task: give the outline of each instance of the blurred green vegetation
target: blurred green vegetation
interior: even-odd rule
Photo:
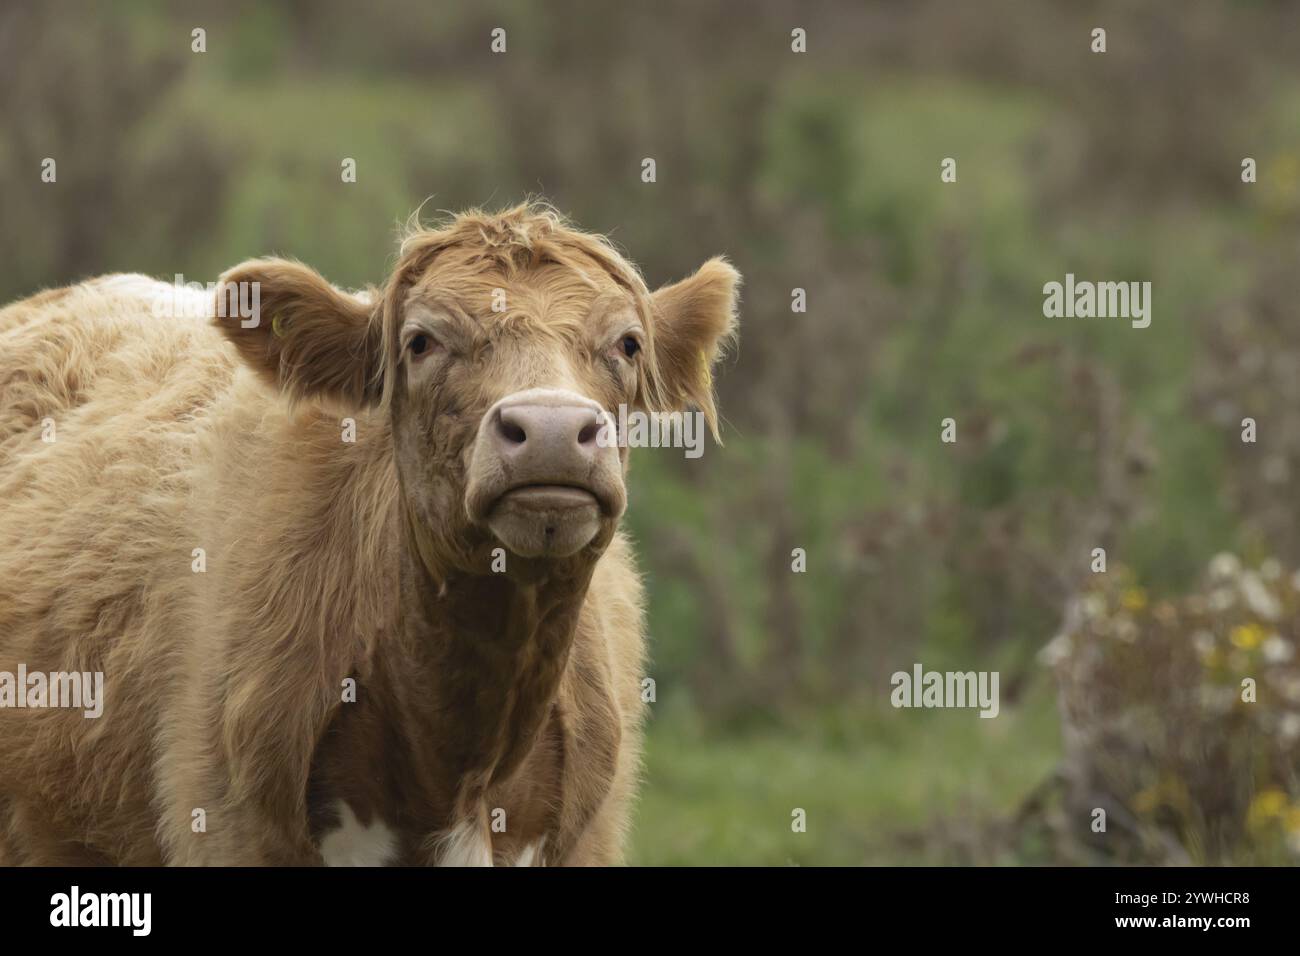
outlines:
[[[823,707],[782,721],[782,727],[723,734],[711,733],[697,720],[681,714],[661,714],[649,741],[644,791],[628,861],[635,865],[686,865],[718,861],[748,865],[926,865],[959,863],[1002,864],[1050,861],[1045,844],[1030,837],[1008,839],[986,832],[1000,811],[1034,789],[1052,771],[1059,756],[1059,733],[1050,695],[1040,692],[1004,719],[980,720],[967,711],[917,713],[887,710],[868,715],[860,708]],[[806,810],[806,831],[792,832],[793,809]]]
[[[1293,47],[1300,11],[1284,3],[1041,3],[686,4],[321,2],[287,3],[13,3],[0,10],[0,177],[9,247],[0,276],[4,300],[99,272],[134,271],[206,281],[248,255],[291,254],[349,287],[383,279],[398,225],[410,214],[545,196],[587,228],[610,234],[658,285],[724,252],[746,276],[740,348],[718,375],[727,444],[695,462],[643,453],[633,461],[631,523],[650,585],[656,703],[633,860],[644,863],[1016,862],[1052,858],[1010,820],[1061,756],[1051,685],[1034,659],[1082,585],[1092,547],[1106,546],[1157,595],[1184,592],[1216,551],[1300,562],[1290,478],[1300,463],[1300,355],[1293,317],[1300,218],[1300,69]],[[932,669],[1001,669],[1004,700],[999,720],[888,709],[888,675],[919,660]],[[1041,288],[1065,276],[1153,283],[1153,324],[1043,318]],[[1259,421],[1261,442],[1244,446],[1237,437],[1245,415]],[[1088,53],[1089,30],[1105,23],[1111,50]],[[44,156],[59,159],[57,187],[38,181]],[[808,29],[809,53],[790,53],[791,27]],[[507,28],[508,53],[489,53],[489,30]],[[789,832],[794,806],[809,809],[808,834]],[[1260,182],[1240,183],[1242,157],[1258,160]],[[657,158],[659,182],[639,182],[643,156]],[[808,573],[790,574],[791,548],[807,549]],[[807,289],[808,314],[790,313],[792,288]],[[939,443],[945,417],[958,420],[958,444]],[[939,162],[957,159],[957,183],[940,184]],[[192,28],[207,30],[207,53],[190,52]],[[339,181],[344,157],[357,160],[357,183]]]

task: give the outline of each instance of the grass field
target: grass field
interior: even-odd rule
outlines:
[[[648,735],[645,779],[628,862],[640,865],[891,865],[961,863],[977,849],[986,863],[1036,862],[1033,849],[1015,840],[990,840],[989,835],[1052,770],[1058,758],[1058,725],[1050,694],[1044,682],[1015,709],[1005,708],[998,720],[982,720],[972,711],[903,711],[818,714],[802,724],[719,737],[702,732],[690,714],[670,711],[653,721]],[[807,811],[806,833],[792,832],[793,809]]]

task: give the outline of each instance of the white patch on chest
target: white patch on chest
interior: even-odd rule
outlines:
[[[514,862],[514,866],[519,867],[530,867],[543,865],[541,854],[545,841],[545,837],[542,838],[524,848],[519,854]]]
[[[493,865],[492,850],[487,830],[470,819],[458,824],[440,838],[437,859],[437,866],[453,866],[464,867]]]
[[[367,826],[362,825],[346,802],[340,799],[336,802],[340,821],[339,827],[326,833],[320,841],[320,851],[327,866],[384,866],[397,854],[397,836],[377,817]]]

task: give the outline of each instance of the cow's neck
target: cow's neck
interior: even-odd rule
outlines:
[[[472,811],[489,786],[507,780],[529,753],[551,710],[563,674],[594,564],[568,564],[563,574],[537,575],[525,580],[503,573],[467,574],[434,574],[412,546],[403,549],[400,588],[401,638],[378,663],[385,681],[390,684],[403,736],[412,744],[412,757],[425,779],[454,817]]]

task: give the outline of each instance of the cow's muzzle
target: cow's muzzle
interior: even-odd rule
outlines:
[[[563,557],[573,554],[594,540],[604,523],[617,521],[627,506],[619,450],[613,443],[598,440],[608,416],[600,405],[576,393],[562,390],[535,389],[511,394],[494,405],[483,418],[474,446],[465,505],[472,521],[485,524],[510,552],[525,557]]]

